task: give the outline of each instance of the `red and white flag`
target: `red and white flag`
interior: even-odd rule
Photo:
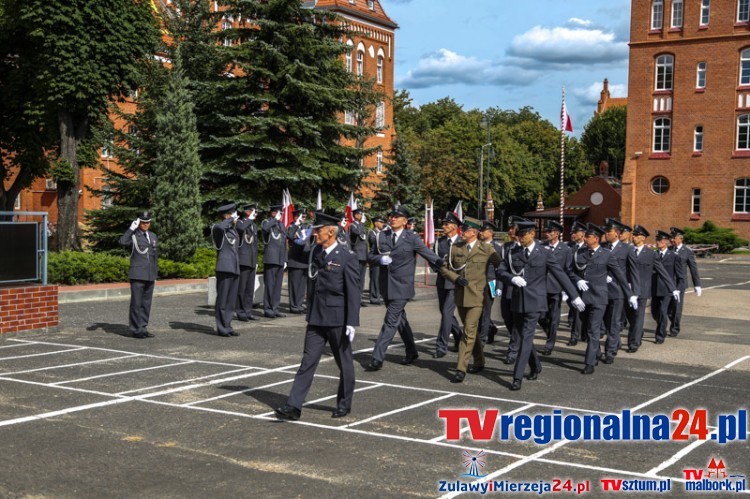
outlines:
[[[293,214],[294,209],[294,205],[292,200],[291,195],[288,189],[284,189],[282,196],[282,222],[285,227],[289,227],[294,221]]]
[[[354,197],[354,192],[350,193],[350,198],[347,204],[345,214],[347,222],[347,230],[351,225],[353,221],[353,212],[358,208],[357,203]]]
[[[567,109],[564,96],[564,91],[563,93],[563,97],[561,113],[561,130],[569,132],[573,132],[573,128],[572,121]]]
[[[457,217],[459,220],[463,221],[463,215],[462,202],[463,201],[459,200],[453,212]]]
[[[424,232],[424,241],[427,246],[431,248],[434,243],[435,239],[435,234],[433,206],[433,202],[431,197],[425,205]]]

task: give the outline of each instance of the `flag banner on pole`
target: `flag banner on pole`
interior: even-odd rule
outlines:
[[[434,244],[435,238],[434,215],[433,211],[433,203],[432,199],[428,199],[428,203],[425,204],[425,211],[424,234],[424,241],[427,246],[430,247]]]
[[[563,98],[561,114],[561,129],[568,132],[573,132],[573,127],[571,118],[568,112],[564,97]]]
[[[459,220],[463,221],[463,215],[462,202],[463,201],[459,200],[453,212],[457,217]]]
[[[317,211],[321,211],[323,207],[322,200],[322,194],[320,188],[318,191],[316,205],[316,209]]]
[[[350,227],[354,219],[353,218],[353,211],[358,208],[357,203],[354,197],[354,192],[350,193],[350,197],[346,207],[345,216],[346,216],[347,224],[346,230]]]
[[[294,221],[293,217],[294,205],[292,201],[291,195],[288,189],[284,189],[282,196],[282,222],[285,227],[289,227]]]

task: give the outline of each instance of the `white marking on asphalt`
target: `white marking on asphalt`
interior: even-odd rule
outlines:
[[[315,404],[337,398],[337,395],[332,395],[319,398],[314,400],[308,401],[303,404],[303,407],[307,407]],[[357,393],[379,387],[381,385],[372,385],[353,390]],[[275,411],[271,411],[255,416],[259,418],[264,418],[275,414]]]
[[[0,346],[0,349],[4,349],[17,347],[28,346],[28,345],[21,343],[16,343],[18,344],[14,344],[8,345]],[[4,338],[3,339],[4,341]]]
[[[501,414],[506,415],[512,415],[526,410],[532,408],[537,404],[530,403],[525,405],[524,405],[510,411],[504,412]],[[444,440],[448,437],[445,434],[431,439],[430,438],[430,442],[439,442]],[[464,433],[470,429],[470,425],[467,424],[466,426],[460,429],[459,434]]]
[[[181,384],[194,382],[195,381],[241,372],[249,370],[257,370],[261,368],[245,367],[244,368],[228,371],[187,379],[180,380],[156,385],[149,386],[117,393],[116,395],[121,396],[139,392]],[[203,384],[195,385],[196,387],[203,386]],[[256,374],[262,374],[266,371],[263,371]]]
[[[192,361],[184,361],[182,362],[137,369],[97,375],[89,377],[50,383],[50,386],[57,386],[72,383],[76,383],[102,378],[129,374],[158,369],[183,365],[191,364],[195,363]]]
[[[131,401],[128,399],[113,399],[111,400],[78,406],[56,411],[48,412],[36,415],[17,418],[9,420],[0,421],[0,427],[33,421],[41,420],[72,413],[96,408],[109,406]]]
[[[663,462],[646,472],[646,476],[658,477],[658,473],[668,467],[674,464],[694,450],[705,443],[712,440],[710,434],[706,440],[696,440]],[[712,434],[717,434],[715,430]]]
[[[440,397],[435,398],[431,399],[394,410],[385,413],[379,414],[373,416],[344,426],[348,427],[352,427],[370,422],[374,420],[396,414],[416,408],[453,397],[453,394],[448,394]]]
[[[21,359],[42,356],[51,355],[69,352],[78,351],[86,349],[86,347],[75,347],[77,348],[72,348],[64,350],[60,350],[49,352],[33,354],[19,356],[7,357],[0,358],[0,361],[9,360]]]
[[[4,373],[0,373],[3,376],[7,376],[30,373],[42,371],[73,367],[92,364],[118,360],[131,358],[139,356],[137,354],[127,355],[118,357],[108,358],[91,361],[60,365],[46,367],[12,372]]]
[[[220,395],[183,404],[179,405],[182,407],[189,407],[195,405],[222,399],[241,394],[246,394],[257,390],[269,388],[293,382],[293,379],[289,379],[278,382],[264,385],[256,387],[253,387]]]

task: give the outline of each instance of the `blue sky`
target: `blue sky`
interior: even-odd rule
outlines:
[[[466,109],[496,107],[504,109],[517,109],[527,105],[555,124],[559,123],[562,86],[566,87],[566,100],[577,136],[593,115],[604,78],[608,78],[612,97],[627,96],[628,47],[630,15],[630,0],[462,0],[380,0],[385,12],[401,27],[396,33],[395,85],[397,89],[408,89],[416,106],[449,96]]]

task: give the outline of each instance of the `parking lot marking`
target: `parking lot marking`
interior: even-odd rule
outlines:
[[[225,393],[217,396],[186,403],[180,405],[180,407],[188,407],[213,401],[218,400],[237,395],[249,393],[257,390],[269,388],[293,382],[293,378],[281,381],[256,387],[253,387],[228,393]]]
[[[91,361],[87,361],[75,363],[59,365],[13,372],[6,373],[2,373],[2,376],[8,376],[50,370],[86,365],[117,360],[120,360],[139,356],[139,354],[135,354],[126,355],[118,357],[108,358]]]
[[[711,441],[711,437],[710,434],[706,440],[697,440],[691,443],[669,458],[645,473],[647,476],[658,477],[658,473],[675,463],[706,442]],[[715,430],[712,434],[717,434]]]
[[[68,408],[56,411],[48,412],[36,415],[22,417],[4,421],[0,421],[0,427],[40,420],[86,410],[129,402],[131,400],[125,399],[112,399],[106,401],[83,405]]]
[[[190,364],[195,363],[192,361],[184,361],[181,362],[157,366],[152,366],[144,368],[123,371],[111,373],[109,373],[71,380],[67,380],[53,383],[50,383],[50,386],[57,386],[72,383],[82,382],[102,378],[130,374],[145,371]]]
[[[144,391],[187,383],[207,379],[214,377],[227,375],[250,370],[262,370],[262,368],[257,368],[248,366],[238,369],[211,374],[193,378],[180,380],[139,388],[117,393],[117,395],[122,396]],[[195,385],[196,387],[203,386],[203,384]]]
[[[316,404],[322,402],[337,398],[337,395],[331,395],[316,399],[305,402],[302,407],[304,407]],[[353,393],[357,393],[380,387],[382,385],[372,385],[364,387],[355,389]],[[254,417],[263,419],[270,416],[274,415],[276,411],[270,411],[265,413],[255,416]]]
[[[384,413],[375,415],[371,417],[346,425],[344,427],[352,427],[370,422],[374,420],[396,414],[439,401],[444,400],[450,398],[454,396],[454,394],[449,394],[434,398],[418,403],[414,404]]]
[[[0,361],[21,359],[42,356],[52,355],[69,352],[78,351],[86,349],[86,347],[78,347],[74,348],[70,348],[65,350],[60,350],[49,352],[17,356],[5,357],[0,358]]]

